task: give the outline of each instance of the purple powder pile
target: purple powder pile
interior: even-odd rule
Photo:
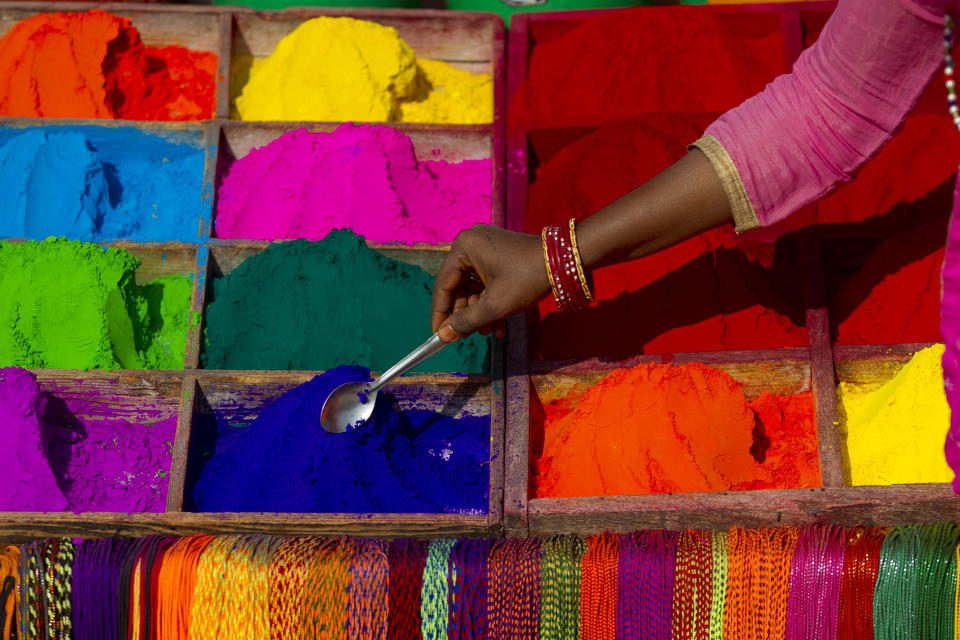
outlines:
[[[191,465],[203,465],[196,474],[192,492],[194,509],[205,512],[442,513],[487,513],[489,491],[490,416],[452,416],[424,409],[398,410],[397,398],[381,390],[372,419],[365,425],[342,434],[324,432],[319,421],[320,408],[331,391],[342,383],[370,380],[368,368],[340,366],[288,391],[247,426],[230,425],[214,413],[204,413],[194,440],[202,442],[191,454]]]
[[[164,512],[177,416],[177,403],[104,393],[88,388],[78,388],[78,383],[46,382],[42,391],[33,375],[20,368],[0,369],[0,432],[8,442],[17,442],[16,451],[3,454],[7,459],[0,472],[0,509],[21,511],[128,512]]]

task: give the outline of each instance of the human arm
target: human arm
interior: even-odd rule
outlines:
[[[943,14],[956,0],[842,0],[817,42],[798,59],[791,74],[780,77],[758,95],[715,121],[690,153],[659,176],[577,225],[582,259],[589,269],[629,260],[661,249],[733,217],[738,232],[772,223],[831,191],[839,182],[846,181],[891,138],[934,75],[942,59]],[[466,231],[458,238],[436,281],[432,319],[435,329],[447,322],[460,337],[477,328],[488,328],[509,314],[530,307],[549,292],[539,238],[485,228]],[[484,289],[466,291],[461,284],[472,269],[484,283]]]

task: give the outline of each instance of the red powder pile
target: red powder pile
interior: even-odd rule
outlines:
[[[97,10],[81,13],[51,13],[39,14],[18,22],[0,41],[0,116],[94,118],[113,118],[135,120],[196,120],[214,117],[217,56],[213,53],[194,51],[177,46],[145,47],[138,32],[129,19]]]
[[[680,6],[639,8],[606,14],[588,21],[556,39],[534,47],[529,61],[528,79],[519,90],[511,107],[511,118],[527,127],[547,128],[590,125],[617,121],[652,112],[724,112],[762,89],[769,80],[786,71],[781,15],[777,12],[742,12]]]
[[[561,497],[811,487],[820,485],[812,393],[780,397],[766,393],[748,403],[737,382],[724,372],[699,363],[679,365],[642,364],[632,368],[616,370],[588,390],[571,409],[580,393],[575,390],[546,408],[542,434],[532,434],[535,448],[542,442],[542,454],[534,462],[534,490],[536,497]]]
[[[557,359],[654,353],[791,347],[807,345],[800,269],[796,268],[795,256],[784,254],[774,263],[774,244],[754,241],[750,235],[737,239],[730,226],[705,233],[664,251],[630,263],[599,270],[594,274],[598,305],[578,313],[559,313],[550,298],[540,305],[541,325],[532,328],[533,354],[545,359]],[[713,115],[661,115],[657,113],[629,123],[604,126],[585,135],[581,132],[531,131],[531,144],[541,163],[531,186],[526,230],[536,234],[546,224],[561,224],[571,217],[583,219],[650,179],[684,154],[686,144],[697,138]],[[567,144],[578,132],[582,137]]]
[[[957,167],[960,162],[960,135],[946,116],[915,114],[908,119],[903,129],[859,174],[856,180],[819,202],[816,215],[822,227],[829,276],[830,312],[838,344],[886,344],[906,342],[930,342],[942,340],[939,329],[940,273]]]

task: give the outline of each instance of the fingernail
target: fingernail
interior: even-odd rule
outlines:
[[[454,329],[448,324],[442,327],[439,331],[439,335],[442,340],[447,343],[453,342],[457,340],[457,335]]]

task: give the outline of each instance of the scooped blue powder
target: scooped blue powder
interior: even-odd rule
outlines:
[[[489,485],[489,416],[462,415],[456,418],[430,410],[410,409],[400,411],[395,397],[381,390],[370,422],[339,435],[323,431],[318,417],[325,398],[341,383],[371,380],[367,368],[341,366],[326,372],[284,394],[246,427],[231,426],[214,414],[215,420],[201,420],[190,466],[202,465],[198,472],[188,474],[188,483],[193,483],[191,508],[206,512],[260,512],[487,513]]]
[[[202,131],[178,130],[163,136],[148,134],[131,127],[46,126],[25,128],[0,128],[0,190],[5,204],[0,210],[0,237],[42,239],[51,236],[65,236],[71,239],[100,242],[122,239],[142,241],[197,241],[203,198],[204,152]]]

